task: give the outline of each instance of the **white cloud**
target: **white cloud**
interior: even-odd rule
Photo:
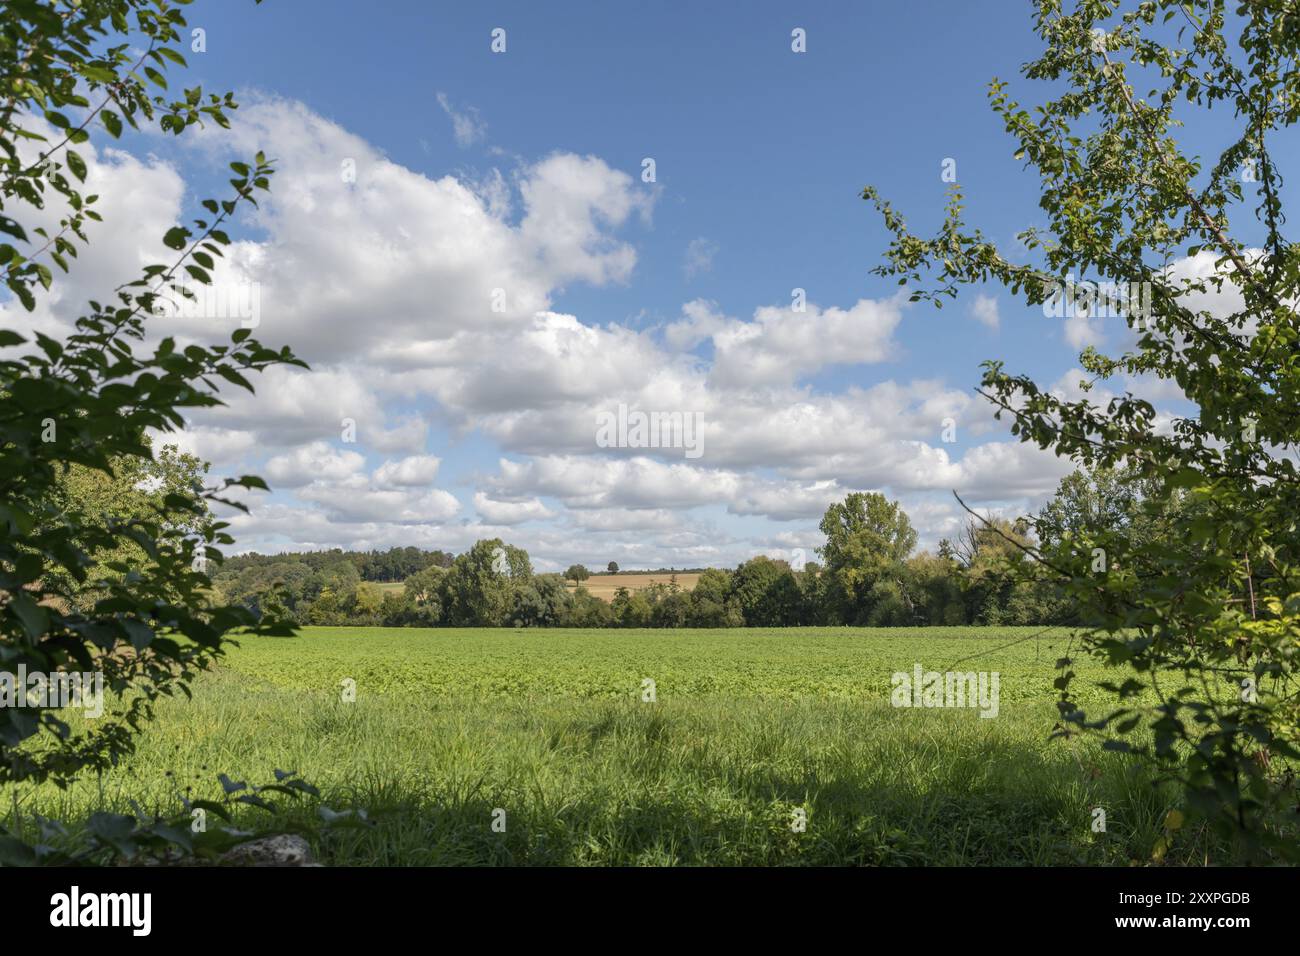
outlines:
[[[440,465],[440,459],[430,455],[415,455],[398,460],[386,461],[374,473],[375,482],[380,486],[403,487],[415,487],[429,485],[436,478]]]
[[[772,481],[748,484],[732,506],[735,513],[745,515],[763,515],[777,520],[820,519],[829,505],[844,498],[851,489],[841,487],[835,479],[827,479],[806,484]]]
[[[478,491],[474,497],[474,506],[480,516],[490,523],[504,525],[513,525],[528,521],[552,517],[555,513],[536,498],[532,498],[519,501],[498,500]]]
[[[685,304],[682,309],[684,318],[669,325],[665,330],[665,339],[672,348],[680,350],[692,348],[701,342],[712,338],[714,334],[720,332],[732,321],[718,311],[716,303],[697,299]]]
[[[988,328],[995,331],[999,328],[1000,322],[999,305],[996,297],[982,294],[978,294],[974,300],[971,311],[974,318]]]
[[[453,109],[447,95],[440,91],[436,96],[437,102],[453,123],[453,134],[457,145],[463,148],[471,146],[481,141],[486,137],[487,125],[481,118],[478,109],[471,106],[460,112]]]
[[[753,322],[732,322],[711,334],[716,354],[710,380],[720,385],[733,387],[790,384],[827,366],[878,363],[893,357],[895,350],[892,334],[902,318],[903,300],[901,296],[882,301],[862,299],[848,309],[834,307],[823,309],[809,303],[803,313],[788,307],[765,306],[755,311]]]
[[[233,246],[216,271],[219,281],[258,283],[262,317],[256,334],[268,344],[290,343],[312,370],[276,368],[255,379],[256,396],[226,390],[227,407],[196,413],[183,435],[163,437],[227,467],[264,473],[278,494],[250,496],[255,513],[231,517],[242,548],[419,545],[460,550],[479,538],[508,534],[529,549],[540,567],[584,562],[669,565],[736,563],[761,546],[804,547],[819,539],[814,526],[827,505],[853,490],[877,489],[903,499],[925,542],[952,532],[961,518],[949,491],[989,507],[1021,508],[1050,492],[1068,464],[1005,437],[979,398],[939,379],[873,377],[859,386],[812,386],[827,368],[884,364],[897,358],[907,296],[792,308],[769,303],[738,319],[706,299],[687,301],[676,320],[646,330],[556,311],[553,302],[567,285],[627,283],[634,280],[638,249],[627,235],[649,219],[654,194],[598,157],[558,153],[507,170],[434,179],[404,168],[368,143],[295,102],[246,96],[231,135],[202,132],[193,139],[222,159],[261,148],[279,161],[272,192],[250,223],[259,230]],[[144,264],[165,258],[156,241],[181,216],[185,185],[169,165],[86,148],[95,188],[116,203],[58,297],[46,301],[34,321],[65,326],[74,303],[107,290]],[[619,406],[701,415],[704,456],[685,461],[680,449],[603,449],[595,443],[596,414]],[[502,460],[473,490],[473,515],[435,481],[459,488],[458,456],[428,454],[443,433]],[[157,331],[210,341],[235,325],[178,317],[155,323]],[[1001,323],[997,299],[980,295],[971,314],[992,329]],[[687,248],[697,274],[706,268],[717,246],[698,238]],[[964,445],[943,445],[940,436],[945,418],[956,420]],[[355,445],[344,442],[345,420],[355,425]]]
[[[71,270],[65,275],[55,270],[56,279],[49,293],[38,291],[36,311],[29,313],[14,298],[0,304],[0,326],[18,331],[38,330],[60,339],[71,333],[74,319],[85,312],[88,300],[109,302],[116,287],[139,277],[145,265],[173,262],[177,255],[162,244],[162,237],[180,218],[186,184],[173,166],[151,156],[145,161],[112,147],[98,148],[90,141],[76,147],[87,166],[86,182],[79,188],[83,195],[101,197],[90,207],[102,217],[102,221],[86,220],[83,229],[90,243],[84,246],[78,241],[79,255],[66,257]],[[44,243],[35,230],[42,227],[51,236],[59,234],[67,208],[58,197],[49,197],[43,209],[37,210],[21,203],[6,211],[17,216],[35,245],[20,247],[19,251],[30,256]],[[39,157],[39,142],[19,139],[19,155],[31,163]],[[57,143],[59,137],[49,125],[28,122],[27,127]]]
[[[1066,342],[1073,348],[1081,350],[1089,346],[1097,347],[1103,344],[1106,338],[1102,324],[1104,320],[1100,317],[1084,311],[1076,311],[1066,315],[1064,328]]]
[[[364,456],[354,451],[339,450],[322,441],[315,441],[283,454],[274,456],[267,461],[265,469],[266,476],[273,486],[298,487],[317,481],[339,481],[357,473],[366,465]]]
[[[594,284],[627,280],[637,259],[632,245],[614,240],[604,229],[623,225],[635,211],[647,217],[652,203],[651,195],[634,190],[631,175],[611,168],[598,157],[556,153],[530,168],[519,186],[527,212],[519,226],[519,235],[527,250],[541,262],[554,285],[576,278]]]
[[[576,280],[597,284],[626,281],[636,262],[634,246],[611,235],[637,212],[648,213],[653,196],[636,188],[631,177],[596,158],[557,153],[514,173],[524,216],[516,225],[506,218],[511,206],[499,171],[474,182],[447,176],[434,180],[392,162],[369,144],[294,102],[262,98],[240,108],[230,135],[195,139],[221,152],[261,149],[277,157],[279,173],[256,218],[268,238],[238,243],[223,265],[231,277],[260,287],[262,320],[257,333],[265,342],[291,341],[300,355],[314,365],[390,359],[395,351],[408,347],[418,354],[463,332],[516,329],[548,306],[554,288]]]
[[[343,523],[372,522],[376,523],[423,524],[443,522],[455,516],[460,510],[460,504],[454,496],[443,490],[400,489],[379,487],[363,475],[354,475],[337,482],[315,481],[296,492],[298,500],[320,505],[331,521]]]

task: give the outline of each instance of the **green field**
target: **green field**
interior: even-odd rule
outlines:
[[[176,812],[181,788],[209,796],[217,772],[253,782],[269,781],[275,767],[297,771],[321,789],[330,808],[365,807],[373,827],[322,831],[313,806],[288,811],[276,827],[304,831],[326,864],[1125,864],[1158,858],[1174,791],[1154,786],[1128,759],[1083,742],[1052,741],[1054,661],[1066,651],[1067,631],[1026,628],[833,629],[676,631],[307,628],[295,638],[248,638],[197,686],[194,701],[166,701],[129,764],[63,792],[49,786],[2,795],[27,821],[34,812],[73,821],[96,809]],[[890,675],[919,663],[929,670],[998,671],[999,716],[987,720],[971,709],[909,709],[890,706]],[[1165,862],[1228,862],[1190,826],[1176,834]],[[1101,678],[1102,669],[1083,660],[1076,667],[1083,688]],[[1106,833],[1090,828],[1095,806],[1106,809]],[[343,701],[343,681],[355,680],[356,702]],[[246,808],[248,827],[265,826],[259,810]],[[505,833],[491,829],[496,810],[505,810]],[[654,681],[655,702],[642,700],[647,677]],[[791,827],[799,809],[807,816],[803,833]]]

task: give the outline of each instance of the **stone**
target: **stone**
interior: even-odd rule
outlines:
[[[219,862],[229,865],[246,866],[289,867],[316,866],[308,843],[302,836],[289,834],[282,834],[239,844],[222,855]]]

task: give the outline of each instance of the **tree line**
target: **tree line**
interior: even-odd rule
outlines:
[[[224,559],[223,568],[229,571],[241,572],[247,569],[282,565],[286,563],[303,564],[316,571],[345,561],[356,569],[358,580],[368,582],[400,582],[431,565],[449,567],[455,554],[438,550],[428,551],[412,546],[391,548],[385,551],[348,551],[337,549],[303,552],[290,552],[268,555],[251,552]]]
[[[936,551],[915,552],[917,535],[903,506],[877,493],[853,493],[828,508],[819,526],[826,539],[814,560],[799,568],[782,559],[759,555],[732,569],[705,569],[689,591],[671,579],[642,589],[619,588],[611,603],[595,597],[583,585],[588,569],[574,564],[563,574],[534,572],[528,553],[499,539],[484,539],[459,556],[407,547],[363,553],[338,550],[274,555],[246,555],[228,559],[212,577],[222,599],[260,613],[274,609],[303,625],[591,627],[710,627],[1043,625],[1080,623],[1078,607],[1049,576],[1025,574],[1032,549],[1062,544],[1103,527],[1145,540],[1161,530],[1138,480],[1112,470],[1069,475],[1040,513],[1016,519],[971,516],[958,535],[941,541]],[[1125,548],[1112,544],[1113,554],[1088,555],[1100,576]],[[380,587],[398,567],[411,569],[401,589]],[[1165,521],[1179,502],[1160,503]]]

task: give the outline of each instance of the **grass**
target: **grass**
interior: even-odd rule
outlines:
[[[1174,791],[1153,782],[1128,759],[1088,743],[1047,740],[1053,723],[1053,662],[1066,650],[1066,632],[1024,628],[841,629],[672,631],[306,628],[298,638],[249,638],[199,684],[193,701],[166,701],[127,766],[62,792],[48,785],[1,796],[17,800],[21,823],[35,813],[74,821],[97,809],[176,812],[181,789],[209,797],[218,771],[255,783],[269,781],[276,767],[300,772],[334,809],[366,807],[372,828],[321,829],[314,807],[287,808],[277,828],[305,831],[326,864],[1126,864],[1160,857]],[[890,674],[924,668],[1000,672],[1000,714],[984,720],[974,710],[894,708],[889,704]],[[1192,827],[1176,833],[1165,862],[1228,862],[1222,849]],[[1099,667],[1081,661],[1075,668],[1085,686],[1102,677]],[[1106,809],[1106,833],[1090,828],[1096,806]],[[341,700],[346,679],[355,681],[356,701]],[[646,677],[654,680],[655,702],[643,701]],[[807,818],[804,833],[791,827],[801,809]],[[505,833],[492,827],[504,811]]]

